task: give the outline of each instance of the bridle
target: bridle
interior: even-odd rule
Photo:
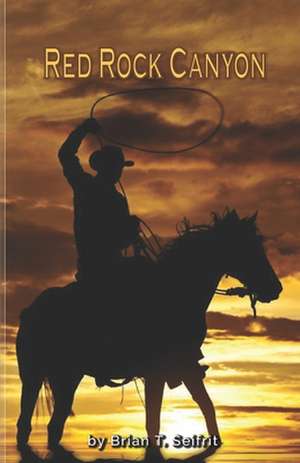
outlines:
[[[218,295],[229,296],[237,296],[242,298],[249,295],[250,305],[253,312],[253,317],[256,318],[257,316],[256,306],[257,300],[257,295],[253,292],[250,291],[247,287],[243,286],[244,287],[234,287],[226,289],[217,288],[214,293]]]

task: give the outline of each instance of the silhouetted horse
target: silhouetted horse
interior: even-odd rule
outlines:
[[[200,349],[206,334],[205,314],[221,278],[225,273],[236,278],[255,294],[259,301],[268,302],[279,297],[282,288],[264,252],[262,238],[257,231],[255,217],[241,219],[233,209],[221,217],[215,215],[212,225],[191,227],[186,223],[185,228],[174,241],[164,247],[156,264],[147,264],[128,259],[117,268],[107,270],[107,274],[99,276],[99,287],[87,288],[75,283],[63,288],[46,289],[22,314],[20,327],[17,339],[17,352],[20,376],[23,384],[17,439],[20,448],[26,445],[31,431],[31,419],[41,385],[47,377],[54,397],[54,411],[48,426],[48,446],[55,449],[61,439],[66,419],[70,413],[75,392],[84,374],[106,378],[124,378],[132,375],[145,378],[146,428],[151,441],[159,433],[161,405],[165,381],[172,387],[183,382],[204,414],[209,435],[219,435],[213,405],[203,384],[204,368],[199,366],[198,361],[202,356]]]

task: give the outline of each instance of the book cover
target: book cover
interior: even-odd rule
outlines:
[[[3,3],[2,96],[2,233],[1,394],[2,461],[12,462],[184,461],[291,463],[299,461],[299,327],[299,260],[300,246],[299,213],[299,2],[258,0],[247,2],[228,0],[171,1],[69,0],[64,1],[12,0]]]

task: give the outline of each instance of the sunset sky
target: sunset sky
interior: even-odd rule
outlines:
[[[71,130],[88,116],[93,102],[102,95],[121,90],[161,85],[202,88],[211,92],[221,100],[225,110],[222,129],[208,143],[184,154],[163,156],[126,149],[124,154],[137,164],[122,176],[132,212],[142,217],[160,237],[174,237],[176,223],[185,216],[195,223],[209,223],[212,211],[222,212],[228,206],[237,210],[242,217],[258,211],[258,225],[266,240],[268,256],[285,289],[279,300],[268,305],[257,304],[259,319],[254,325],[247,301],[215,297],[208,314],[209,335],[203,349],[208,369],[206,383],[216,405],[225,446],[211,461],[224,461],[228,452],[237,462],[244,451],[261,455],[252,461],[276,462],[276,456],[268,457],[269,452],[282,454],[280,461],[296,462],[299,457],[299,434],[300,409],[298,399],[300,383],[299,355],[300,321],[299,307],[300,289],[300,148],[299,144],[300,122],[300,5],[298,0],[254,0],[176,1],[67,0],[63,1],[11,0],[7,3],[7,254],[7,441],[13,448],[15,423],[18,411],[19,390],[14,345],[19,313],[46,287],[65,284],[73,278],[76,259],[72,231],[72,193],[63,176],[57,158],[58,149]],[[44,80],[43,75],[44,47],[57,47],[63,52],[87,52],[96,57],[98,47],[112,47],[117,52],[169,52],[177,46],[192,52],[267,52],[267,79],[177,80],[168,75],[162,80],[99,80],[96,74],[88,79]],[[99,108],[100,123],[115,138],[131,144],[168,149],[196,144],[204,118],[216,119],[215,109],[209,100],[182,92],[172,92],[167,96],[159,92],[152,98],[150,94],[107,101]],[[106,388],[98,392],[91,378],[86,378],[78,391],[75,406],[76,416],[69,421],[64,440],[66,445],[77,449],[82,458],[96,459],[99,452],[86,450],[86,434],[144,434],[144,413],[134,386],[126,387],[124,404],[120,405],[120,392]],[[187,435],[204,431],[203,421],[184,389],[180,388],[167,392],[162,419],[162,432]],[[88,155],[98,144],[90,135],[82,145],[78,154],[87,170]],[[46,444],[43,417],[34,429],[33,441],[39,450]],[[16,462],[16,455],[10,450],[8,461]]]

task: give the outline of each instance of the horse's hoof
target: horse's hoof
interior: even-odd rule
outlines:
[[[17,449],[20,451],[26,450],[26,449],[30,448],[28,444],[29,436],[30,432],[18,431],[16,438],[17,444]]]
[[[20,454],[22,458],[22,461],[27,462],[27,461],[33,463],[41,463],[42,461],[29,444],[19,443],[17,445],[17,449]]]
[[[17,450],[21,453],[25,452],[30,450],[31,448],[27,442],[19,441],[17,441]]]
[[[49,440],[47,446],[48,450],[52,451],[56,451],[59,450],[60,446],[59,442],[55,441]]]
[[[218,435],[213,436],[215,437],[214,441],[211,445],[217,448],[221,447],[223,444],[223,443],[220,436]]]
[[[152,463],[150,462],[156,463],[160,461],[164,461],[164,459],[162,455],[161,450],[157,445],[153,445],[153,444],[146,449],[145,454],[145,459],[144,457],[145,462]]]
[[[63,459],[70,458],[74,456],[74,453],[66,448],[62,445],[61,444],[57,444],[55,447],[50,449],[48,446],[48,448],[52,453],[55,458]]]

